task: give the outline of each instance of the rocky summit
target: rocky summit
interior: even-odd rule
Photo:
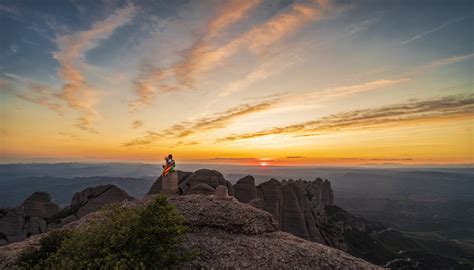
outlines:
[[[244,176],[233,185],[219,171],[202,169],[194,172],[175,171],[178,188],[169,200],[186,219],[191,231],[183,244],[183,249],[198,248],[199,256],[183,268],[262,268],[273,269],[278,268],[363,269],[374,269],[378,267],[352,256],[345,252],[367,259],[367,255],[379,250],[379,246],[372,244],[369,251],[357,244],[360,238],[369,243],[376,243],[371,237],[371,233],[387,229],[380,224],[369,222],[354,216],[335,205],[330,181],[317,178],[313,181],[272,179],[256,186],[253,176]],[[4,270],[11,267],[17,255],[26,247],[38,245],[39,239],[52,229],[87,226],[89,220],[100,216],[100,209],[110,203],[121,202],[124,207],[142,207],[158,194],[164,192],[170,195],[169,191],[162,190],[163,180],[161,175],[151,187],[145,198],[135,199],[119,188],[112,185],[103,185],[84,189],[74,195],[69,206],[61,209],[52,203],[49,194],[36,193],[29,197],[20,207],[13,209],[2,209],[0,213],[0,235],[4,244],[10,244],[0,248],[0,259],[5,261],[2,266]]]
[[[211,268],[267,269],[379,269],[379,267],[341,251],[324,245],[302,239],[293,235],[278,230],[278,223],[271,214],[246,204],[227,200],[220,200],[212,196],[193,194],[195,195],[176,196],[168,199],[186,219],[191,231],[186,236],[181,248],[187,250],[196,249],[200,251],[193,261],[177,266],[182,269]],[[0,248],[0,269],[9,269],[14,267],[14,262],[19,253],[27,247],[36,246],[45,233],[28,239],[23,242],[14,243]],[[68,228],[86,226],[93,219],[100,218],[102,212],[96,212],[85,216],[67,226]],[[125,201],[122,207],[142,207],[150,202],[156,195],[150,195],[141,200],[131,201]]]
[[[358,218],[334,205],[333,192],[330,181],[317,178],[313,181],[297,180],[281,180],[271,179],[256,186],[254,177],[249,175],[240,179],[233,185],[223,177],[222,173],[212,170],[202,169],[193,173],[178,171],[179,195],[195,194],[212,195],[218,185],[226,186],[229,190],[229,195],[233,195],[238,201],[263,210],[271,214],[278,223],[278,229],[287,232],[304,239],[320,243],[346,251],[350,251],[349,246],[353,247],[352,240],[344,236],[346,232],[354,230],[363,235],[370,238],[370,234],[374,231],[386,229],[383,225]],[[162,180],[161,175],[152,186],[148,195],[161,193]]]

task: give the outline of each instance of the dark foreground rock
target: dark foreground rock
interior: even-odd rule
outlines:
[[[255,180],[253,176],[248,175],[238,180],[233,186],[234,191],[234,195],[239,201],[243,203],[247,203],[257,198],[257,192],[255,184]]]
[[[0,209],[0,246],[17,241],[21,241],[30,236],[46,232],[47,230],[46,218],[56,214],[60,209],[58,205],[52,202],[50,194],[45,192],[33,192],[18,208]]]
[[[186,235],[182,249],[199,249],[199,255],[191,262],[178,267],[190,269],[202,268],[271,269],[381,269],[365,261],[354,257],[336,249],[313,242],[305,240],[284,232],[278,231],[276,220],[268,213],[255,208],[251,206],[233,201],[219,200],[213,197],[202,195],[175,196],[168,200],[175,205],[179,211],[186,219],[192,231]],[[0,269],[14,269],[14,262],[19,253],[27,247],[38,245],[39,239],[47,234],[41,234],[21,242],[11,244],[0,248]],[[100,218],[102,212],[95,212],[69,224],[68,227],[74,227],[87,226],[89,220]],[[142,200],[122,203],[124,207],[141,207],[152,200],[154,196],[148,196]]]

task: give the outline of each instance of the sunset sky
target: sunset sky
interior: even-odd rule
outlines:
[[[473,80],[474,40],[474,1],[325,1],[236,0],[208,1],[156,1],[0,0],[0,26],[1,162],[51,162],[76,161],[161,162],[164,155],[172,152],[178,162],[280,165],[447,164],[473,164],[474,92]]]

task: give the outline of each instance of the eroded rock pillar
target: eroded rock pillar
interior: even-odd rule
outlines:
[[[176,172],[172,172],[165,176],[162,176],[162,193],[169,195],[172,195],[177,194],[178,188],[178,173]]]

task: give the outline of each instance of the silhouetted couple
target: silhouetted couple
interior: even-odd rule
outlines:
[[[170,154],[166,157],[165,158],[165,165],[162,165],[163,169],[163,173],[162,174],[163,176],[167,176],[170,172],[174,172],[175,170],[175,162],[171,154]]]

